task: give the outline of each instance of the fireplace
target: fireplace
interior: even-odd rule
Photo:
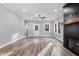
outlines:
[[[69,24],[64,26],[64,47],[65,47],[77,55],[79,55],[79,23],[72,23],[74,24]]]
[[[64,41],[63,39],[64,43],[63,42],[64,46],[65,47],[77,55],[79,55],[79,10],[78,6],[79,8],[79,3],[69,3],[67,4],[62,8],[65,10],[69,10],[70,8],[71,11],[64,12],[63,16],[64,18],[64,22],[62,23],[64,26],[64,34],[63,32],[64,36]]]
[[[77,55],[79,55],[79,39],[77,39],[69,38],[68,41],[68,49]]]

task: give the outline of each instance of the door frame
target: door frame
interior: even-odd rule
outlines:
[[[35,24],[34,25],[34,36],[40,36],[40,24]],[[35,27],[37,25],[38,26],[38,30],[36,32]]]

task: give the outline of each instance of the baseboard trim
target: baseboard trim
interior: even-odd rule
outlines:
[[[1,46],[0,45],[0,49],[4,47],[17,41],[23,38],[25,38],[25,36],[23,36],[19,38],[9,42]]]
[[[52,38],[52,36],[28,36],[28,38]]]

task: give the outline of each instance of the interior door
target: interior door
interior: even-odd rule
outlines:
[[[34,24],[34,36],[39,36],[40,34],[40,25],[38,24]]]

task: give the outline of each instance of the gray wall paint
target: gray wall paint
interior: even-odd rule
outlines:
[[[60,26],[61,30],[60,29],[60,33],[58,33],[58,22],[62,22],[61,23],[63,22],[63,17],[61,17],[57,20],[54,20],[52,24],[53,24],[53,35],[52,36],[56,38],[57,39],[58,39],[63,42],[63,25]],[[55,29],[54,25],[57,24],[57,32],[55,34],[55,30],[54,27]]]
[[[2,45],[11,41],[13,40],[11,39],[13,35],[14,34],[18,32],[20,35],[21,37],[23,34],[23,21],[17,17],[17,16],[12,13],[7,9],[1,5],[0,6],[0,45]]]
[[[39,24],[40,26],[40,35],[38,36],[49,36],[47,37],[52,36],[52,22],[41,22],[37,21],[39,22],[29,22],[27,23],[28,29],[28,36],[34,36],[34,24]],[[45,31],[45,24],[49,24],[49,31]]]
[[[23,37],[24,31],[24,29],[23,20],[22,20],[15,15],[7,9],[5,8],[1,5],[0,6],[0,45],[2,45],[7,43],[11,41],[12,41],[12,36],[16,33],[18,32],[21,38],[22,35]],[[40,24],[40,29],[41,27],[40,32],[40,36],[52,36],[56,37],[56,38],[61,40],[62,42],[63,40],[63,26],[61,26],[61,33],[59,34],[55,34],[54,31],[54,26],[53,26],[55,22],[58,22],[58,20],[55,20],[52,24],[52,22],[30,22],[26,23],[28,24],[28,31],[29,29],[28,34],[29,36],[33,36],[34,34],[34,30],[33,32],[34,28],[33,30],[33,24]],[[51,31],[47,32],[45,30],[45,24],[47,23],[48,24],[49,23],[50,27],[49,30]],[[60,21],[62,21],[61,19]]]

